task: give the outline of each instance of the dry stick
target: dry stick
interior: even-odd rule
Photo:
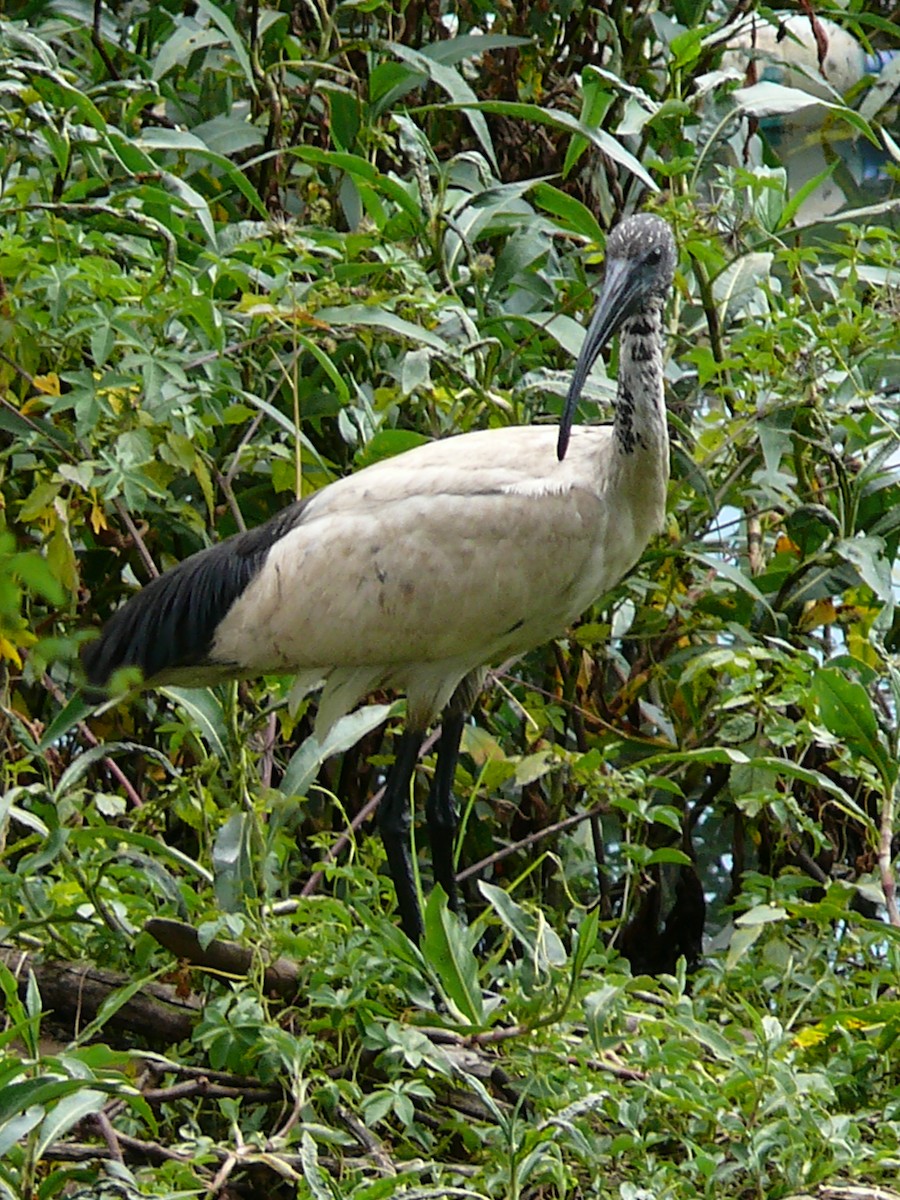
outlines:
[[[757,576],[761,574],[765,565],[762,551],[763,543],[761,519],[758,513],[747,513],[747,533],[748,559],[751,576]]]
[[[573,815],[537,831],[523,839],[496,852],[457,873],[457,881],[461,882],[485,868],[498,862],[513,854],[557,833],[562,832],[582,822],[609,812],[607,804],[598,805],[583,813]]]
[[[142,808],[143,802],[139,794],[118,765],[111,757],[105,757],[103,761],[104,765],[119,783],[134,808]],[[42,677],[43,686],[47,689],[62,708],[66,702],[64,695],[49,675],[45,673]],[[93,748],[102,744],[85,722],[81,721],[78,725],[79,732],[84,740]]]
[[[882,802],[878,854],[879,872],[889,920],[893,927],[900,928],[900,911],[898,907],[895,882],[892,865],[893,817],[894,789],[885,782]]]
[[[101,58],[112,80],[119,81],[121,77],[109,56],[103,43],[101,32],[102,0],[94,0],[93,9],[93,18],[91,34],[91,41]]]
[[[321,865],[316,869],[307,881],[300,893],[301,897],[307,897],[316,893],[324,876],[325,867],[336,859],[341,852],[350,842],[358,830],[376,810],[384,793],[384,786],[376,792],[353,819],[349,826],[326,853]],[[428,754],[440,738],[441,729],[439,726],[424,742],[419,753],[420,758]]]
[[[143,1099],[150,1105],[160,1105],[182,1099],[198,1096],[213,1098],[243,1098],[249,1103],[273,1103],[283,1099],[284,1095],[282,1088],[249,1085],[240,1087],[228,1086],[211,1082],[206,1077],[162,1088],[144,1088],[141,1093]]]
[[[130,514],[121,499],[117,497],[113,502],[115,508],[122,522],[128,531],[138,550],[151,579],[157,578],[160,573],[146,546],[140,533]]]
[[[228,479],[217,470],[214,471],[216,482],[223,494],[229,509],[231,512],[238,531],[241,532],[246,532],[246,524]]]
[[[111,1159],[124,1165],[124,1156],[115,1130],[109,1118],[105,1112],[101,1111],[94,1114],[93,1119],[107,1145]]]
[[[611,1063],[600,1058],[589,1058],[584,1063],[589,1069],[606,1072],[626,1081],[643,1081],[647,1079],[647,1073],[642,1071]],[[574,1056],[569,1056],[566,1060],[568,1064],[576,1067],[581,1065],[581,1060]]]
[[[335,1111],[335,1115],[345,1126],[363,1150],[387,1176],[396,1176],[397,1170],[381,1143],[350,1110],[342,1105],[338,1105]]]

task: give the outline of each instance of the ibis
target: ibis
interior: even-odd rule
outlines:
[[[869,75],[876,75],[891,61],[892,51],[881,51],[868,54],[853,34],[827,18],[806,11],[793,13],[775,12],[770,22],[753,12],[738,22],[728,42],[728,48],[722,60],[722,66],[748,72],[751,60],[757,64],[756,74],[760,79],[807,92],[812,106],[816,99],[833,101],[836,93],[843,95]]]
[[[463,727],[490,665],[511,659],[557,636],[633,566],[664,520],[669,454],[663,382],[663,312],[678,258],[670,226],[656,215],[637,214],[619,223],[607,238],[604,281],[578,357],[559,426],[493,428],[434,441],[360,470],[288,506],[262,525],[196,553],[149,583],[113,614],[83,656],[90,688],[105,690],[120,667],[139,667],[146,685],[203,686],[266,674],[293,674],[301,688],[323,687],[314,730],[319,739],[373,689],[389,689],[407,696],[407,717],[379,809],[378,825],[396,892],[402,928],[415,941],[423,929],[412,861],[410,787],[427,728],[442,714],[442,731],[426,814],[435,877],[456,907],[453,848],[457,819],[452,787]],[[600,351],[620,331],[617,395],[612,426],[573,425],[577,401]]]

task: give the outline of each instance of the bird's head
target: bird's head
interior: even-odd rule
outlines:
[[[649,214],[639,214],[625,219],[611,233],[607,241],[604,279],[596,307],[577,360],[561,417],[558,442],[558,457],[561,461],[565,456],[575,409],[585,381],[602,349],[626,320],[656,304],[662,304],[670,291],[677,261],[677,250],[671,229],[663,219]]]

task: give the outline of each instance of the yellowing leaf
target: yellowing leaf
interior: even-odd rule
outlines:
[[[807,632],[820,626],[833,624],[837,619],[837,611],[832,598],[825,598],[820,600],[808,602],[805,606],[799,622],[799,627],[802,631]]]
[[[89,518],[90,524],[95,535],[108,528],[108,523],[103,509],[96,501],[92,504]]]
[[[36,390],[48,395],[58,398],[61,394],[60,380],[58,375],[54,371],[46,374],[33,377],[33,384]]]
[[[775,554],[788,553],[800,556],[800,549],[796,543],[785,533],[781,532],[776,539],[775,546]]]
[[[828,1035],[827,1031],[820,1025],[815,1025],[801,1030],[794,1039],[795,1044],[804,1048],[809,1048],[820,1044],[826,1040]]]
[[[138,407],[140,398],[140,387],[132,386],[128,388],[105,388],[97,390],[97,395],[106,399],[113,412],[118,415],[127,407]]]
[[[235,307],[235,311],[255,315],[267,315],[271,316],[278,315],[279,310],[267,297],[245,292]]]
[[[17,668],[21,669],[23,664],[21,658],[15,645],[2,635],[0,635],[0,660],[6,660],[12,662]]]

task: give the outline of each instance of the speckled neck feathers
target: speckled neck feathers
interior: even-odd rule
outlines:
[[[668,464],[668,443],[664,399],[662,347],[662,301],[652,298],[643,310],[625,322],[621,331],[617,392],[614,421],[617,446],[623,455],[632,456],[641,450]]]

